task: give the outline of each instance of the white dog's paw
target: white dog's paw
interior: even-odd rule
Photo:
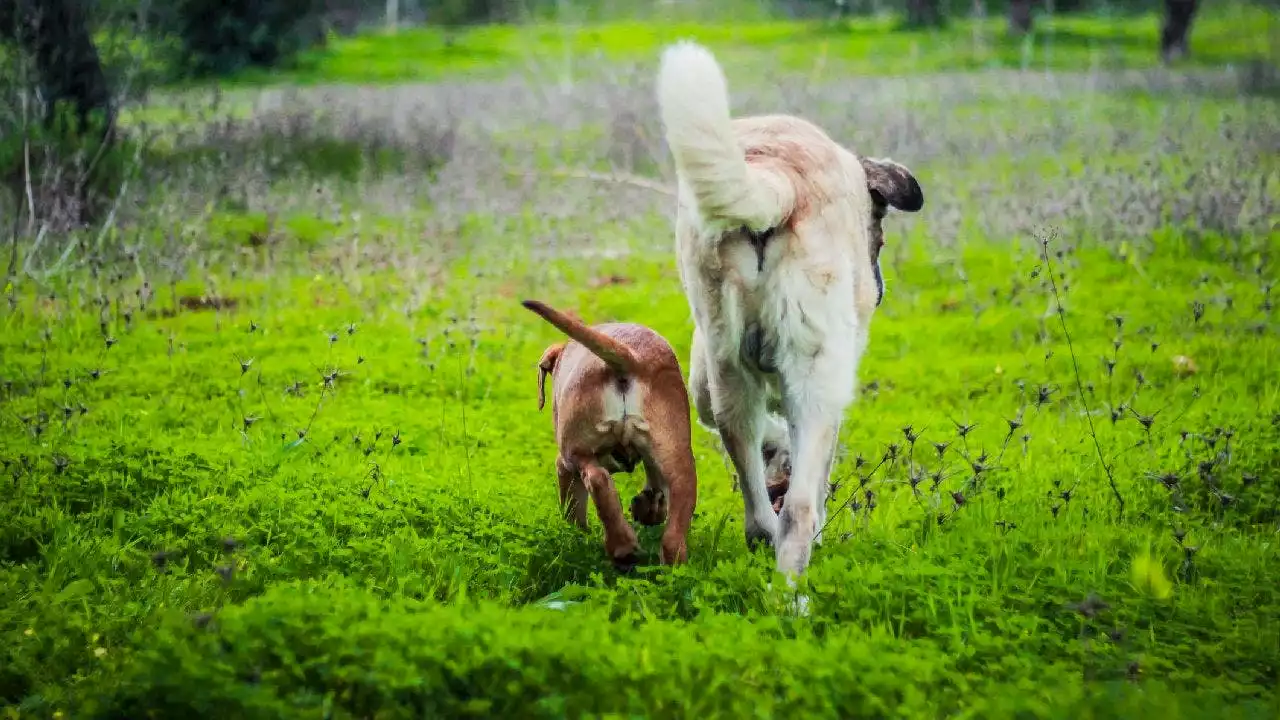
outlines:
[[[797,594],[789,604],[789,608],[792,613],[800,617],[809,617],[809,600],[807,595]]]
[[[785,603],[785,611],[799,617],[809,617],[809,600],[807,595],[795,593],[793,582],[788,582],[788,594],[792,595]],[[772,591],[772,583],[768,583],[766,587],[768,591]]]
[[[772,547],[778,532],[778,518],[772,511],[772,507],[766,507],[765,512],[747,516],[745,520],[745,535],[748,549],[754,551],[761,544]]]

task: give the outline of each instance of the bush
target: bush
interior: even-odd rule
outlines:
[[[113,202],[125,181],[137,168],[136,157],[145,138],[132,136],[117,128],[109,135],[102,116],[90,116],[85,124],[81,124],[72,103],[61,103],[49,113],[50,121],[47,125],[37,119],[25,128],[13,119],[0,120],[0,181],[14,203],[13,208],[25,222],[29,211],[35,211],[34,225],[47,225],[49,231],[57,233],[82,228],[97,221]]]
[[[173,28],[181,44],[181,63],[187,71],[196,76],[223,75],[250,67],[272,67],[286,64],[301,51],[323,42],[323,2],[319,0],[178,0],[174,8]]]
[[[85,688],[81,717],[289,718],[294,717],[574,717],[602,715],[664,717],[927,717],[971,709],[979,716],[1078,717],[1125,717],[1139,709],[1175,711],[1169,717],[1211,717],[1209,694],[1177,692],[1151,680],[1140,686],[1120,680],[1082,693],[1078,667],[1055,661],[1007,663],[984,676],[961,672],[964,652],[945,652],[928,640],[910,640],[853,626],[819,634],[801,624],[763,618],[749,624],[732,615],[709,615],[687,622],[634,618],[614,622],[609,613],[590,606],[510,609],[494,605],[448,606],[413,600],[381,601],[362,589],[313,583],[280,587],[216,616],[175,617],[135,639],[136,654],[122,656],[104,688]],[[1053,698],[1008,692],[1011,686],[1032,681],[1062,690]],[[593,626],[591,642],[582,642],[581,628]]]
[[[426,19],[429,24],[447,27],[461,27],[511,19],[515,14],[515,5],[507,0],[429,0],[425,3]]]

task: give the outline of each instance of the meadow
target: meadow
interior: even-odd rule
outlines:
[[[721,30],[650,23],[566,29],[476,28],[434,49],[429,30],[339,40],[283,75],[247,75],[222,87],[161,89],[127,113],[137,141],[118,163],[123,186],[107,226],[44,231],[18,248],[0,315],[0,718],[803,717],[1276,718],[1280,708],[1280,327],[1274,313],[1280,229],[1280,111],[1272,11],[1208,7],[1186,65],[1157,66],[1154,17],[1051,19],[1031,41],[1007,41],[997,22],[960,22],[933,34],[901,32],[877,20],[836,27],[769,21]],[[557,505],[551,411],[537,409],[537,359],[561,335],[519,305],[532,297],[594,321],[641,321],[668,337],[686,370],[692,324],[672,258],[673,178],[651,90],[661,44],[687,34],[722,52],[736,113],[788,111],[811,118],[857,152],[904,162],[924,186],[924,210],[886,219],[885,289],[832,479],[830,526],[801,585],[811,612],[795,616],[769,550],[747,552],[734,476],[709,432],[693,427],[700,493],[685,566],[659,566],[656,529],[642,528],[643,564],[621,575],[607,561],[594,511],[588,534],[566,524]],[[639,472],[614,477],[625,500],[644,483]]]

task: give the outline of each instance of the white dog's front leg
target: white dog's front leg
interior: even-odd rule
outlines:
[[[825,520],[825,502],[843,411],[852,399],[853,381],[848,362],[839,362],[839,358],[848,356],[835,350],[823,351],[810,361],[789,363],[783,367],[783,403],[791,434],[792,471],[790,485],[779,520],[779,537],[776,547],[777,570],[792,578],[804,572],[809,562],[812,546]]]
[[[827,505],[830,492],[830,479],[834,469],[835,455],[838,446],[841,423],[838,419],[835,430],[836,442],[832,444],[830,453],[828,457],[824,474],[824,480],[820,485],[819,499],[817,504],[818,524],[818,529],[814,537],[814,543],[821,545],[823,541],[823,530],[827,521]]]

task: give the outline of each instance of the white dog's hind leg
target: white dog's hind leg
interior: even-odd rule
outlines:
[[[698,423],[709,431],[719,433],[716,426],[708,368],[709,359],[706,353],[705,342],[701,337],[701,332],[695,327],[692,338],[690,354],[689,387]]]
[[[695,411],[697,422],[709,432],[720,435],[716,424],[709,377],[708,365],[710,361],[705,349],[705,343],[699,330],[695,329],[691,345],[689,378],[688,383]],[[762,434],[762,449],[771,445],[780,455],[779,462],[789,457],[790,441],[789,431],[785,418],[766,403]]]
[[[765,428],[765,398],[759,383],[740,368],[728,362],[720,362],[703,368],[712,372],[709,377],[715,422],[726,451],[738,476],[743,497],[745,533],[748,547],[754,547],[760,541],[773,544],[777,535],[778,516],[774,514],[766,486],[765,465],[761,451]]]
[[[763,421],[764,426],[763,437],[763,442],[775,444],[780,451],[789,450],[790,442],[789,432],[785,418],[776,413],[767,412]]]

